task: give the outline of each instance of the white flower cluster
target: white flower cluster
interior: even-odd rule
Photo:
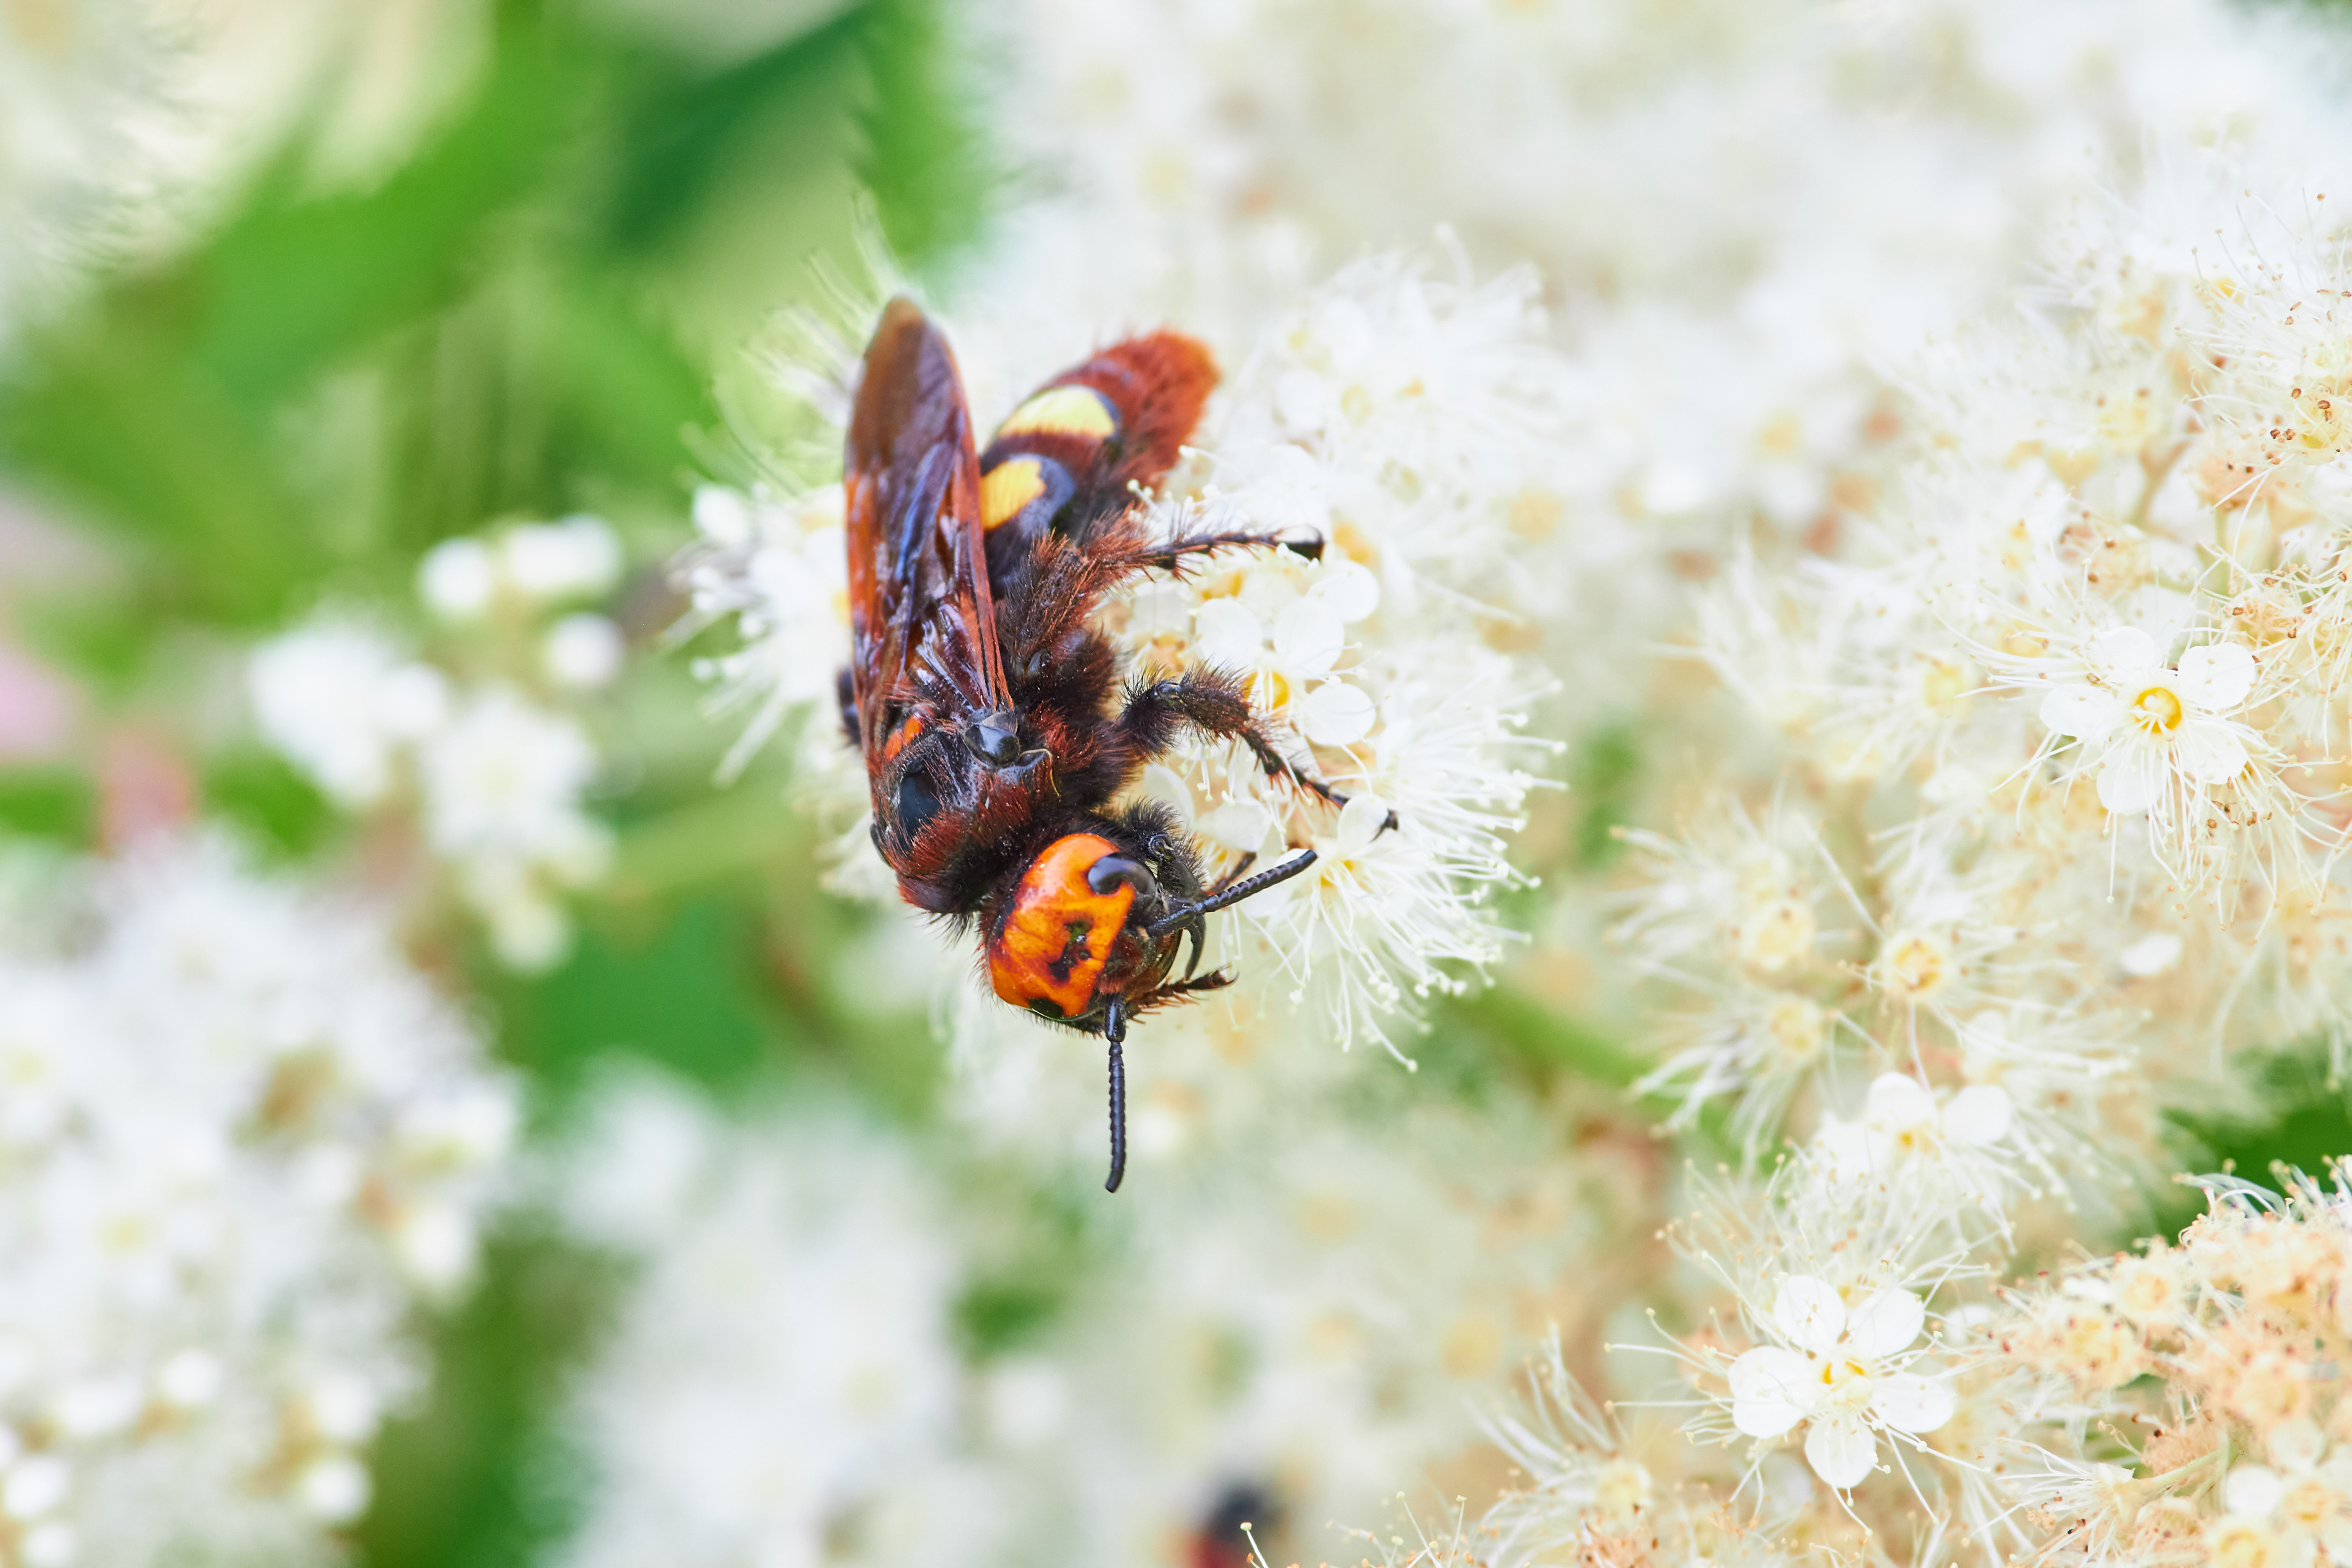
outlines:
[[[646,1079],[611,1084],[556,1181],[575,1235],[633,1262],[636,1273],[609,1344],[577,1394],[577,1425],[597,1479],[594,1504],[563,1561],[576,1568],[675,1565],[968,1563],[986,1556],[991,1508],[954,1459],[961,1369],[950,1319],[959,1267],[945,1223],[945,1196],[889,1134],[845,1116],[803,1110],[730,1126],[674,1086]]]
[[[1396,1008],[1497,956],[1497,925],[1471,894],[1512,876],[1499,851],[1528,798],[1516,719],[1541,693],[1520,658],[1540,650],[1569,689],[1535,718],[1565,730],[1630,713],[1654,789],[1614,865],[1552,879],[1555,906],[1514,978],[1661,1043],[1642,1090],[1725,1158],[1658,1289],[1670,1376],[1623,1373],[1628,1400],[1502,1433],[1528,1488],[1453,1552],[1507,1563],[1949,1562],[2309,1563],[2326,1540],[2333,1295],[2202,1274],[2185,1308],[2110,1306],[2150,1286],[2146,1261],[2070,1265],[2047,1292],[1997,1290],[1996,1274],[2116,1222],[2158,1160],[2166,1104],[2228,1097],[2218,1073],[2242,1047],[2352,1034],[2343,916],[2352,546],[2352,310],[2334,37],[2312,19],[2204,5],[1084,5],[1033,0],[1003,114],[1062,192],[1027,213],[951,325],[983,421],[1113,323],[1165,320],[1215,344],[1230,377],[1155,516],[1322,530],[1324,562],[1254,557],[1136,592],[1108,620],[1133,669],[1231,667],[1363,812],[1305,814],[1220,748],[1179,749],[1141,783],[1233,856],[1316,843],[1323,873],[1222,921],[1223,958],[1290,993],[1339,1038],[1385,1037]],[[836,496],[706,497],[697,603],[747,638],[714,668],[773,723],[825,700],[842,639]],[[1260,1137],[1304,1097],[1247,992],[1165,1032],[1171,1059],[1137,1090],[1137,1166],[1166,1181],[1230,1155],[1212,1055],[1269,1084],[1234,1122]],[[1023,1150],[1028,1121],[1084,1124],[1000,1037],[964,1045],[951,1111]],[[1546,267],[1549,312],[1517,273],[1478,288],[1378,254],[1443,222],[1480,261]],[[1118,1365],[1186,1291],[1145,1255],[1149,1296],[1097,1320]],[[1229,1260],[1219,1283],[1311,1295],[1310,1249],[1295,1246],[1276,1284]],[[1255,1222],[1202,1183],[1198,1253]],[[1199,1413],[1149,1389],[1136,1402],[1181,1426]],[[831,750],[845,817],[865,787]],[[2332,1209],[2295,1222],[2339,1248]],[[1238,1454],[1264,1429],[1209,1426]]]
[[[1843,5],[1808,0],[1702,0],[1664,10],[1641,0],[1577,0],[1483,7],[1444,0],[1179,0],[1136,5],[1024,0],[974,9],[971,24],[1024,68],[989,77],[1006,135],[1063,196],[1024,212],[986,292],[1029,305],[1005,314],[1012,342],[1156,313],[1223,343],[1244,342],[1263,310],[1335,263],[1450,227],[1483,268],[1539,266],[1557,302],[1552,335],[1574,354],[1565,426],[1545,486],[1514,520],[1551,561],[1511,580],[1580,721],[1639,706],[1625,655],[1674,630],[1685,583],[1748,524],[1793,539],[1831,530],[1873,488],[1893,424],[1881,367],[1928,333],[1990,309],[2089,177],[2132,176],[2150,146],[2207,142],[2263,125],[2284,145],[2329,134],[2328,41],[2299,18],[2198,0],[1992,0]]]
[[[2226,1105],[2237,1051],[2319,1038],[2342,1052],[2347,661],[2343,563],[2352,553],[2343,407],[2352,288],[2352,219],[2336,216],[2345,163],[2252,128],[2214,147],[2156,141],[2146,176],[2083,190],[2042,275],[2011,308],[1941,335],[1902,368],[1874,484],[1848,497],[1835,530],[1797,539],[1753,529],[1696,589],[1688,654],[1711,679],[1651,709],[1686,756],[1675,826],[1632,830],[1613,939],[1648,984],[1666,1055],[1641,1089],[1678,1100],[1676,1125],[1720,1129],[1751,1173],[1784,1138],[1800,1148],[1762,1184],[1736,1170],[1701,1190],[1670,1315],[1676,1374],[1619,1408],[1698,1404],[1681,1444],[1598,1427],[1549,1441],[1495,1528],[1511,1542],[1613,1541],[1610,1563],[1812,1552],[1888,1563],[2307,1563],[2351,1537],[2331,1371],[2347,1244],[2341,1196],[2304,1183],[2275,1213],[2234,1188],[2174,1247],[2064,1267],[2036,1289],[1998,1291],[1990,1278],[2116,1218],[2116,1176],[2156,1167],[2162,1104]],[[1591,1476],[1633,1454],[1656,1481],[1638,1521],[1603,1509]]]
[[[10,951],[0,969],[0,1244],[11,1264],[0,1308],[0,1561],[37,1568],[79,1561],[136,1565],[236,1554],[239,1561],[314,1561],[371,1495],[363,1453],[384,1413],[415,1393],[422,1368],[410,1337],[412,1311],[461,1289],[475,1265],[477,1230],[516,1124],[513,1088],[484,1066],[478,1039],[397,955],[383,925],[363,912],[249,877],[218,847],[176,848],[98,875],[79,936],[56,951]]]
[[[261,646],[251,658],[247,687],[263,737],[347,812],[414,812],[425,846],[451,875],[459,896],[487,924],[499,956],[516,968],[541,968],[560,958],[570,940],[562,893],[595,883],[610,863],[610,834],[582,805],[600,765],[589,731],[561,705],[610,684],[626,654],[620,628],[594,611],[551,612],[609,594],[621,576],[622,549],[610,529],[597,519],[577,516],[559,522],[511,524],[490,538],[454,538],[430,551],[419,569],[419,595],[446,634],[438,661],[419,657],[388,631],[331,615]]]
[[[1468,1397],[1585,1301],[1595,1215],[1621,1202],[1613,1160],[1549,1153],[1541,1118],[1507,1100],[1485,1117],[1416,1104],[1373,1121],[1379,1138],[1325,1121],[1259,1170],[1161,1172],[1164,1197],[1087,1220],[1082,1241],[1021,1239],[1018,1215],[1057,1201],[1000,1166],[925,1173],[904,1139],[834,1111],[760,1112],[734,1125],[671,1088],[640,1080],[610,1089],[555,1179],[576,1235],[616,1252],[635,1270],[614,1333],[577,1397],[598,1499],[566,1560],[581,1568],[660,1563],[1143,1563],[1196,1539],[1228,1497],[1259,1497],[1263,1538],[1277,1540],[1276,1507],[1311,1541],[1321,1520],[1370,1509],[1398,1473],[1459,1459],[1476,1447],[1478,1419]],[[1018,1326],[967,1343],[950,1308],[992,1295],[1036,1302]]]

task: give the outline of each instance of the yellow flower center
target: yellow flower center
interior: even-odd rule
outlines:
[[[2147,734],[2158,735],[2177,729],[2182,721],[2184,709],[2177,694],[2164,686],[2151,686],[2139,693],[2130,703],[2130,715],[2133,721]]]
[[[1768,1029],[1783,1065],[1799,1068],[1810,1063],[1821,1054],[1826,1043],[1826,1020],[1820,1006],[1802,997],[1786,997],[1774,1005],[1769,1016]]]
[[[1868,1405],[1874,1392],[1873,1381],[1864,1363],[1850,1357],[1833,1356],[1819,1363],[1819,1376],[1823,1386],[1826,1405],[1840,1409],[1859,1409]]]
[[[2205,1542],[2210,1562],[2221,1568],[2265,1568],[2276,1558],[2275,1543],[2267,1530],[2251,1521],[2225,1518],[2208,1529]]]
[[[1947,957],[1940,945],[1926,935],[1911,935],[1900,938],[1889,946],[1884,963],[1890,987],[1916,997],[1930,993],[1942,984],[1947,973]]]
[[[2314,1531],[2337,1510],[2340,1500],[2331,1489],[2317,1480],[2306,1480],[2290,1490],[2284,1502],[2283,1510],[2286,1516]]]
[[[1811,951],[1817,932],[1816,920],[1808,905],[1792,900],[1780,900],[1753,911],[1738,934],[1743,960],[1759,972],[1772,974],[1804,960]]]

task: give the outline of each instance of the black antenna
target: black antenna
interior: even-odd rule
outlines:
[[[1105,1190],[1115,1194],[1121,1184],[1126,1161],[1125,1110],[1125,1086],[1122,1047],[1127,1018],[1123,1000],[1115,998],[1108,1004],[1104,1032],[1108,1044],[1109,1111],[1111,1165]]]
[[[1146,927],[1147,935],[1156,938],[1199,918],[1223,910],[1304,872],[1318,859],[1318,852],[1310,848],[1283,864],[1234,884],[1211,896],[1172,909]]]

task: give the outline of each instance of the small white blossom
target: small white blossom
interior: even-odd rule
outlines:
[[[560,955],[566,935],[558,892],[586,885],[602,875],[610,856],[609,835],[580,805],[599,764],[594,748],[578,724],[536,708],[510,690],[494,688],[472,696],[446,728],[427,741],[419,756],[425,829],[436,850],[457,865],[468,897],[488,919],[508,961],[525,967],[541,967]]]
[[[1759,1438],[1775,1438],[1804,1424],[1806,1459],[1825,1483],[1850,1489],[1873,1472],[1878,1435],[1932,1433],[1952,1416],[1954,1399],[1948,1383],[1905,1370],[1927,1352],[1916,1342],[1924,1325],[1925,1309],[1916,1293],[1898,1288],[1877,1289],[1848,1308],[1834,1287],[1812,1275],[1789,1275],[1779,1283],[1767,1325],[1780,1342],[1746,1351],[1728,1370],[1734,1419],[1739,1431]]]
[[[355,626],[329,622],[298,630],[262,645],[247,666],[248,689],[261,730],[271,744],[303,768],[333,800],[348,808],[376,805],[393,786],[398,752],[437,727],[448,709],[447,683],[436,669],[404,657],[388,639]]]
[[[2201,794],[2203,787],[2226,782],[2247,767],[2249,730],[2229,718],[2243,705],[2256,682],[2256,663],[2246,648],[2225,642],[2186,649],[2176,667],[2162,663],[2153,639],[2135,626],[2112,628],[2093,640],[2083,652],[2084,679],[2053,687],[2040,702],[2039,717],[2055,736],[2070,737],[2082,747],[2081,770],[2095,773],[2099,800],[2110,811],[2126,815],[2147,811],[2168,795]]]

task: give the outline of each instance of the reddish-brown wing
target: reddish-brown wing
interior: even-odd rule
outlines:
[[[865,759],[877,782],[891,752],[890,741],[910,706],[975,717],[1011,706],[994,634],[993,598],[985,568],[980,516],[980,481],[971,417],[955,362],[944,338],[914,303],[902,298],[889,303],[867,349],[847,438],[845,468],[848,592],[853,637],[852,684]]]

